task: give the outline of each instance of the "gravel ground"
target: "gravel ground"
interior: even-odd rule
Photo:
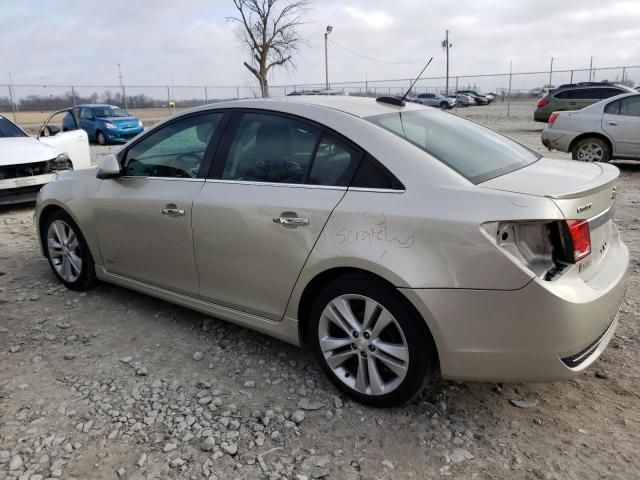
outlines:
[[[469,479],[520,478],[550,479],[637,478],[640,470],[640,359],[638,339],[640,259],[639,225],[640,163],[616,162],[621,169],[617,213],[619,230],[632,252],[629,287],[617,334],[599,361],[575,380],[551,384],[489,384],[437,381],[415,401],[401,408],[382,410],[368,409],[343,397],[325,380],[309,353],[261,335],[140,294],[104,284],[86,293],[70,292],[57,283],[37,248],[30,206],[0,210],[0,479],[140,479],[173,478],[198,479],[419,479],[444,477]],[[513,105],[511,119],[504,118],[506,105],[464,109],[459,112],[499,130],[542,152],[539,124],[531,122],[531,105]],[[105,148],[91,147],[94,154]]]

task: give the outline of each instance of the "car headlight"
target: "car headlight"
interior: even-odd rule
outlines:
[[[73,170],[73,165],[70,159],[66,153],[62,153],[52,160],[48,161],[49,172],[55,172],[67,170]]]
[[[106,121],[105,126],[108,129],[117,129],[117,126],[111,123],[107,122]]]
[[[143,124],[141,120],[138,120],[138,126],[139,128],[143,128]]]

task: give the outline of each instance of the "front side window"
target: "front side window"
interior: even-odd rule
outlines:
[[[1,116],[0,117],[0,138],[17,137],[27,137],[26,133],[24,132],[18,127],[9,120]]]
[[[217,127],[223,116],[223,112],[188,117],[169,124],[151,133],[130,148],[126,154],[124,176],[166,177],[189,178],[197,177],[206,150]]]
[[[632,97],[627,97],[620,100],[620,115],[629,116],[640,117],[640,96],[634,96]]]
[[[366,117],[365,119],[376,125],[397,135],[423,150],[451,168],[473,183],[479,183],[522,168],[538,160],[540,156],[510,139],[475,123],[452,114],[436,114],[427,110],[390,113]]]
[[[304,183],[310,166],[320,129],[314,126],[292,118],[260,113],[245,113],[242,117],[229,152],[222,176],[223,180],[231,180],[297,184]]]

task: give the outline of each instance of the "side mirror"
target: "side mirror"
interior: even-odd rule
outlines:
[[[98,172],[97,177],[100,179],[104,179],[115,178],[121,175],[121,168],[117,158],[115,154],[111,153],[98,157]]]

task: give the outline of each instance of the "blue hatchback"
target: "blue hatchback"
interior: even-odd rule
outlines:
[[[81,128],[87,132],[90,141],[95,141],[101,145],[105,145],[109,143],[122,143],[127,141],[137,135],[144,130],[142,122],[137,118],[131,115],[125,110],[117,106],[102,104],[87,104],[74,107],[65,117],[63,121],[63,131],[70,130],[75,128],[71,115],[75,116]]]

